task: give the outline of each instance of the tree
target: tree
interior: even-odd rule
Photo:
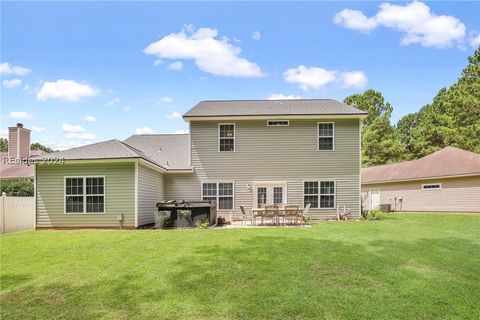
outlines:
[[[419,112],[413,115],[408,115],[399,120],[397,127],[402,143],[411,159],[415,159],[426,155],[448,146],[452,146],[479,153],[480,151],[480,49],[478,47],[473,56],[469,57],[469,64],[464,68],[460,77],[457,82],[448,88],[441,88],[431,103],[421,108]]]
[[[7,152],[8,150],[8,140],[5,138],[0,138],[0,152]]]
[[[50,153],[54,152],[54,150],[37,142],[38,143],[34,143],[30,145],[31,150],[42,150],[46,152]]]
[[[0,191],[1,193],[5,192],[8,196],[34,196],[34,186],[32,181],[28,180],[3,180],[5,181],[0,181]]]
[[[363,127],[362,134],[362,165],[374,165],[400,161],[403,155],[400,138],[394,127],[390,124],[390,119],[393,108],[390,103],[386,102],[382,94],[374,90],[370,89],[361,94],[356,94],[349,96],[344,99],[344,103],[348,104],[356,108],[367,112],[368,116],[362,122]]]

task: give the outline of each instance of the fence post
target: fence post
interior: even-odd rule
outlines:
[[[2,235],[5,231],[5,202],[6,194],[4,191],[1,196],[0,215],[0,233],[2,233]]]

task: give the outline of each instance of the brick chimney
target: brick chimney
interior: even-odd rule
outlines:
[[[9,127],[8,150],[8,154],[9,158],[23,159],[30,156],[30,130],[23,127],[23,123],[17,123],[15,127]]]

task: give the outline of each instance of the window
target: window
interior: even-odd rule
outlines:
[[[273,187],[273,203],[274,205],[278,205],[283,203],[283,187]]]
[[[267,122],[267,126],[289,126],[289,120],[268,120]]]
[[[105,177],[65,177],[65,213],[104,213],[105,196],[104,189]]]
[[[432,184],[422,184],[422,190],[437,190],[441,189],[441,183],[436,183]]]
[[[318,123],[318,150],[334,150],[334,123]]]
[[[233,199],[233,183],[219,182],[221,183],[202,183],[202,200],[216,201],[218,210],[233,210],[234,206]]]
[[[235,124],[219,124],[219,151],[222,152],[234,152],[235,150]]]
[[[304,181],[304,205],[310,203],[312,208],[318,208],[322,209],[331,208],[335,208],[335,181]]]

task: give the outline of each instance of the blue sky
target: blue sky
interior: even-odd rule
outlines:
[[[378,2],[262,3],[170,3],[148,2],[136,3],[88,2],[57,3],[1,2],[1,110],[2,136],[7,127],[19,121],[34,129],[32,140],[39,141],[55,148],[65,148],[114,138],[123,139],[136,132],[172,133],[187,130],[187,124],[178,116],[203,99],[262,99],[285,96],[308,98],[332,98],[341,100],[348,95],[372,88],[381,91],[394,108],[393,121],[429,103],[440,88],[454,83],[480,40],[480,4],[476,2],[397,2],[382,4]]]

